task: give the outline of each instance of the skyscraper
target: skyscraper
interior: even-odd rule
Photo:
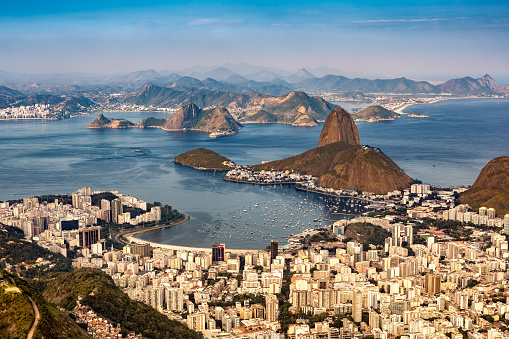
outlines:
[[[118,198],[117,198],[112,201],[111,202],[111,218],[113,223],[118,223],[118,216],[122,214],[123,214],[123,209],[121,200]]]
[[[354,290],[353,292],[352,299],[352,316],[354,321],[357,322],[361,322],[362,320],[362,292],[358,290]]]
[[[225,248],[225,244],[223,243],[213,243],[212,246],[212,264],[215,265],[219,264],[223,262],[224,262],[225,255],[224,257]]]
[[[79,230],[79,246],[83,248],[90,248],[92,244],[93,244],[97,243],[100,239],[100,231],[101,227],[97,226],[98,227],[94,227],[84,228]]]
[[[270,322],[274,322],[278,321],[279,311],[279,302],[276,296],[272,294],[268,294],[265,299],[266,299],[266,320]]]
[[[277,257],[278,253],[278,242],[277,240],[273,240],[271,241],[270,250],[270,262],[272,265],[273,260]]]
[[[425,277],[425,287],[427,292],[432,295],[436,294],[441,292],[441,280],[440,275],[436,274],[427,273]]]

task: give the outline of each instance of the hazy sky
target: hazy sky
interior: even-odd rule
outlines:
[[[67,1],[10,1],[0,6],[0,70],[28,73],[81,72],[128,72],[151,68],[158,70],[176,70],[195,65],[206,66],[245,62],[253,65],[272,66],[288,69],[326,66],[349,72],[360,72],[368,76],[403,76],[428,80],[440,80],[467,75],[478,77],[489,72],[498,82],[509,83],[509,1],[422,0],[344,1],[149,1]]]

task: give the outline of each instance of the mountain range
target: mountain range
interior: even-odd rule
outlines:
[[[139,90],[148,84],[174,88],[193,88],[235,92],[240,93],[258,93],[278,96],[297,90],[312,92],[328,91],[333,92],[342,92],[359,91],[365,93],[399,93],[414,94],[427,93],[474,94],[491,93],[498,90],[498,84],[487,74],[480,78],[467,77],[449,80],[439,85],[435,85],[429,82],[413,80],[403,77],[391,79],[374,79],[360,78],[358,73],[341,72],[337,70],[323,67],[312,69],[302,68],[294,72],[290,72],[274,68],[255,66],[244,64],[228,64],[217,68],[195,67],[178,71],[156,71],[151,69],[122,74],[40,74],[34,75],[6,72],[0,71],[0,84],[26,93],[59,92],[94,92],[109,91],[114,92]],[[340,73],[344,75],[333,75]]]

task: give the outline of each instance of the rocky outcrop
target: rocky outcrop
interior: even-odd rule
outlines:
[[[495,208],[498,215],[502,216],[505,214],[509,213],[509,156],[502,156],[491,160],[481,171],[478,177],[470,189],[460,196],[460,202],[468,204],[475,210],[483,206],[489,208]]]
[[[336,108],[327,116],[320,135],[319,142],[319,147],[338,142],[344,142],[351,145],[360,145],[358,130],[351,116],[342,108]]]
[[[123,119],[111,119],[107,118],[102,114],[100,114],[97,118],[92,121],[88,126],[87,124],[87,128],[92,129],[118,129],[134,127],[133,123],[127,120]]]
[[[178,130],[187,129],[211,132],[234,132],[239,130],[241,126],[231,115],[227,109],[223,107],[219,107],[208,110],[202,110],[194,104],[189,104],[182,107],[171,117],[166,121],[162,128],[165,130]]]
[[[191,103],[181,107],[178,111],[169,118],[163,126],[163,130],[176,130],[183,129],[187,123],[193,119],[197,118],[200,113],[201,113],[201,109],[196,105]]]
[[[363,109],[357,113],[352,113],[353,119],[365,121],[370,122],[374,122],[390,120],[395,120],[395,118],[401,117],[401,115],[391,110],[390,110],[378,105],[370,106]]]

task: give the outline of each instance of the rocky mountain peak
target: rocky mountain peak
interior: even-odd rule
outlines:
[[[359,134],[354,121],[350,115],[343,108],[337,108],[330,113],[326,119],[321,132],[319,140],[319,147],[338,142],[344,142],[348,144],[356,146],[360,145]]]

